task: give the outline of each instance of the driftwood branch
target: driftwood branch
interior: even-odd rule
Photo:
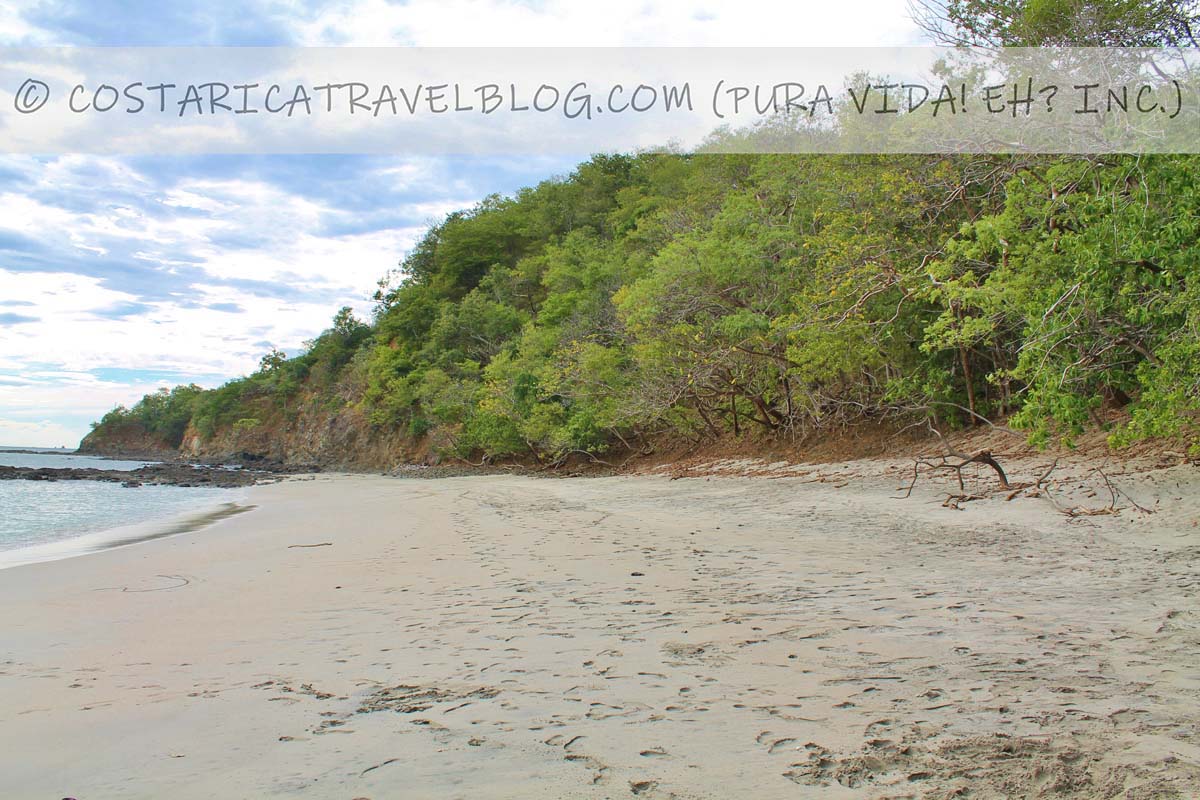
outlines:
[[[988,466],[995,472],[998,479],[998,489],[1005,490],[1014,488],[1010,483],[1003,468],[989,450],[981,450],[973,454],[952,453],[941,456],[938,460],[918,459],[914,460],[913,477],[904,497],[909,497],[919,478],[921,466],[931,471],[945,471],[954,472],[961,492],[965,493],[965,484],[962,471],[971,464],[982,464]],[[973,496],[965,499],[979,499]]]
[[[1035,493],[1031,496],[1037,496],[1043,489],[1043,485],[1047,480],[1051,473],[1056,469],[1059,459],[1056,458],[1044,472],[1032,483],[1018,483],[1011,486],[1012,491],[1005,497],[1006,501],[1010,501],[1014,499],[1027,489],[1032,489]]]

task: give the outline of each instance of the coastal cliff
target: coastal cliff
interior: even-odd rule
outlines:
[[[267,412],[258,417],[244,419],[219,429],[206,438],[193,426],[189,426],[177,451],[180,456],[189,460],[206,462],[227,461],[246,463],[266,462],[287,465],[313,464],[326,468],[360,471],[386,470],[417,457],[417,449],[397,431],[389,431],[371,425],[363,412],[352,407],[331,410],[311,401],[297,413],[291,415]]]
[[[78,447],[78,452],[82,454],[102,456],[112,458],[123,458],[143,460],[171,460],[178,457],[178,449],[136,420],[130,420],[123,424],[98,426],[83,438]]]
[[[354,471],[370,471],[388,469],[423,457],[421,449],[399,431],[390,431],[371,425],[363,411],[350,406],[332,409],[313,397],[296,410],[286,412],[273,408],[270,403],[258,403],[250,409],[254,414],[214,428],[206,436],[190,420],[176,445],[133,419],[119,425],[99,425],[81,441],[78,452],[107,457],[221,463],[292,465],[309,465]]]

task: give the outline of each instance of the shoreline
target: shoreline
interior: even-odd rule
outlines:
[[[1200,786],[1200,732],[1186,710],[1199,686],[1192,671],[1200,608],[1195,596],[1200,486],[1192,466],[1122,476],[1122,488],[1156,511],[1069,518],[1038,499],[993,496],[948,509],[940,478],[918,484],[909,500],[897,500],[895,476],[830,464],[818,477],[630,476],[550,481],[498,476],[409,480],[363,475],[320,475],[246,488],[244,501],[257,509],[216,521],[196,536],[175,536],[0,572],[0,612],[6,632],[0,656],[0,793],[14,797],[577,797],[717,798],[726,796],[868,798],[969,793],[988,799],[1048,791],[1065,798],[1148,796]]]
[[[233,469],[219,466],[176,463],[151,463],[140,467],[120,469],[103,469],[92,467],[59,467],[0,465],[0,481],[47,483],[63,482],[102,485],[118,485],[120,491],[147,492],[147,487],[177,487],[187,489],[218,489],[223,501],[218,505],[210,498],[197,497],[187,508],[161,509],[156,516],[134,523],[123,523],[108,519],[98,522],[95,513],[59,523],[58,527],[40,532],[41,541],[0,549],[0,570],[38,562],[71,558],[102,550],[198,530],[225,517],[253,509],[228,497],[241,498],[236,491],[250,486],[277,481],[295,473],[281,470]],[[32,508],[30,501],[39,499],[36,493],[26,498],[25,508]],[[125,508],[126,504],[117,503],[112,508]],[[83,501],[77,499],[76,504],[83,508]]]
[[[196,532],[228,517],[254,510],[255,506],[231,501],[214,504],[197,505],[193,510],[133,524],[85,532],[65,538],[0,551],[0,572],[32,564],[71,559],[163,538]]]

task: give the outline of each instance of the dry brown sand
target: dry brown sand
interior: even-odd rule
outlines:
[[[426,480],[329,476],[253,488],[248,495],[257,508],[197,532],[66,560],[0,570],[0,798],[29,798],[531,798],[1200,797],[1200,536],[1195,468],[1184,466],[1129,478],[1123,486],[1154,513],[1068,518],[1038,499],[976,501],[952,511],[931,483],[896,501],[895,480],[860,475],[835,484],[804,479],[631,477],[557,481],[496,477]]]

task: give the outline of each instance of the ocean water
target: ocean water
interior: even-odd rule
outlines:
[[[119,484],[94,481],[54,481],[0,480],[0,569],[24,563],[66,557],[156,535],[156,526],[164,529],[167,524],[185,515],[209,511],[240,499],[243,490],[166,486],[123,487]],[[151,462],[116,460],[66,454],[61,451],[22,453],[0,447],[0,466],[97,468],[128,471]]]

